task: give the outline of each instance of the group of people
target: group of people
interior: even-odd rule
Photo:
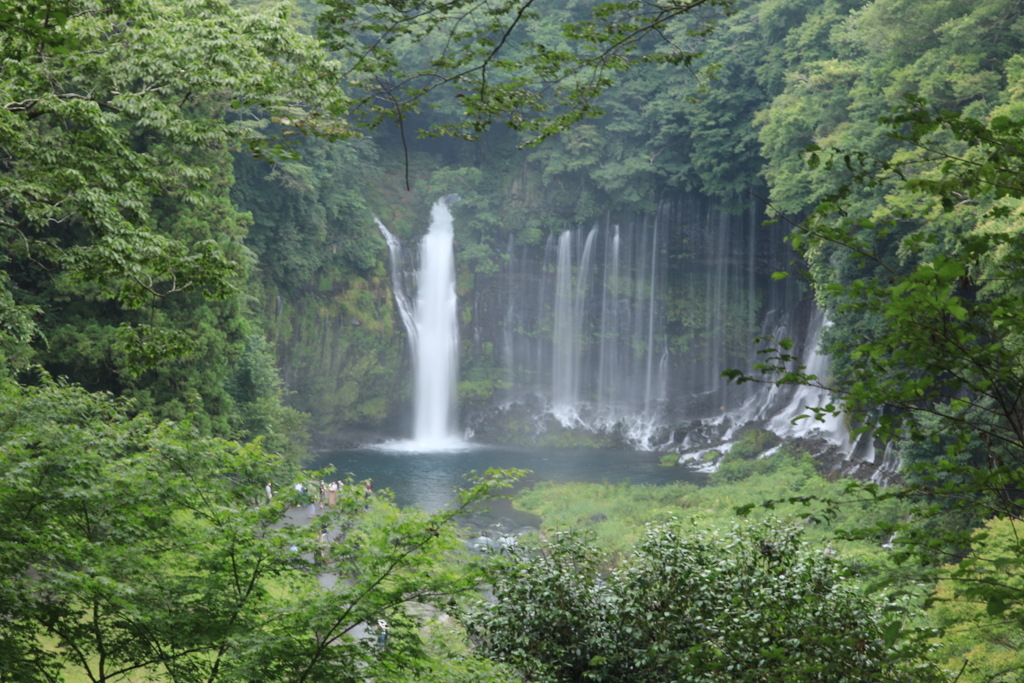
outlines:
[[[293,484],[296,492],[296,507],[307,507],[309,519],[316,517],[318,503],[321,511],[327,506],[337,506],[338,496],[344,489],[345,483],[341,480],[328,482],[320,481],[318,495],[314,496],[306,486],[300,482]],[[363,482],[365,503],[368,509],[370,499],[373,493],[372,486],[372,480],[368,479]],[[268,505],[272,500],[274,495],[272,482],[266,482],[265,493]]]

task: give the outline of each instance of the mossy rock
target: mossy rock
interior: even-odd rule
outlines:
[[[721,452],[717,450],[709,450],[703,454],[702,459],[703,462],[706,463],[710,462],[722,456]]]
[[[743,433],[740,438],[731,448],[728,454],[729,459],[753,460],[769,449],[779,445],[780,441],[779,437],[772,432],[760,429],[750,429]]]
[[[612,448],[618,446],[618,439],[612,434],[592,432],[588,431],[563,429],[559,424],[559,430],[550,430],[539,435],[536,440],[538,446],[550,448]]]

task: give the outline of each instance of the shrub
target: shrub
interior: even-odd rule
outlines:
[[[586,536],[573,532],[559,534],[541,547],[494,558],[489,574],[495,602],[479,601],[465,619],[479,651],[518,670],[525,680],[558,682],[597,681],[650,682],[712,680],[747,681],[941,681],[936,669],[917,665],[928,645],[914,638],[900,644],[901,623],[883,615],[887,606],[864,596],[845,578],[845,569],[826,552],[809,550],[800,540],[800,530],[770,521],[721,533],[690,530],[675,520],[649,527],[628,561],[602,581],[603,558]]]

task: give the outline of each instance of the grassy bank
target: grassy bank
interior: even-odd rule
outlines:
[[[755,507],[746,518],[753,522],[770,515],[785,521],[805,526],[805,539],[816,546],[832,545],[854,570],[869,571],[890,563],[881,538],[860,542],[836,542],[837,529],[864,527],[880,521],[895,522],[906,514],[903,504],[896,501],[850,503],[842,505],[836,519],[830,523],[816,523],[809,517],[816,516],[822,506],[783,503],[768,511],[759,505],[764,501],[795,497],[838,498],[849,483],[845,480],[828,481],[816,472],[813,461],[807,454],[784,449],[740,477],[732,473],[712,477],[710,484],[703,487],[682,483],[658,486],[622,484],[557,483],[543,482],[521,493],[513,502],[517,508],[541,516],[544,531],[582,526],[592,530],[601,546],[620,555],[628,552],[639,538],[646,523],[663,521],[673,517],[690,521],[697,527],[724,527],[741,521],[734,508],[753,503]]]

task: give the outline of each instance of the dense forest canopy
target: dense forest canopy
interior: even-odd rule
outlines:
[[[904,521],[846,530],[849,538],[883,537],[928,571],[889,574],[879,582],[909,594],[912,581],[929,581],[942,605],[927,622],[953,631],[939,663],[979,680],[1012,680],[1021,670],[1024,553],[1016,539],[1024,448],[1021,185],[1024,150],[1024,5],[1018,0],[763,0],[595,3],[560,0],[278,4],[211,0],[0,1],[0,511],[7,522],[0,536],[0,681],[60,680],[69,661],[96,682],[144,672],[172,680],[357,680],[363,674],[414,680],[616,680],[671,671],[713,676],[728,660],[669,623],[652,626],[643,607],[656,598],[682,613],[691,608],[657,593],[659,558],[694,548],[720,571],[694,587],[713,592],[751,580],[769,600],[791,566],[816,587],[799,605],[847,619],[850,639],[807,639],[801,648],[764,654],[794,680],[831,680],[815,662],[839,652],[870,680],[929,680],[927,632],[877,614],[913,615],[906,603],[855,596],[832,558],[803,551],[795,536],[760,538],[739,533],[730,549],[667,525],[652,531],[613,590],[602,584],[607,567],[571,537],[491,565],[489,579],[508,600],[475,611],[477,652],[444,658],[417,640],[409,616],[407,646],[380,658],[346,634],[412,598],[447,605],[485,575],[451,570],[442,554],[458,545],[451,512],[428,516],[382,503],[366,515],[354,493],[329,521],[352,532],[341,556],[352,581],[328,595],[340,617],[323,617],[315,572],[285,550],[318,547],[303,531],[279,526],[287,503],[252,507],[253,490],[296,477],[310,431],[322,439],[343,427],[395,424],[407,399],[405,347],[375,216],[405,240],[419,236],[430,201],[454,191],[460,320],[471,323],[473,294],[500,281],[510,241],[525,247],[619,209],[650,214],[667,198],[692,192],[728,210],[755,201],[791,235],[793,269],[830,319],[821,343],[833,360],[828,378],[807,374],[786,339],[773,340],[761,366],[732,371],[733,379],[827,386],[855,430],[869,430],[903,462],[903,484],[886,491],[851,484],[844,501],[804,495],[798,503],[821,506],[907,504]],[[573,597],[583,588],[592,631],[551,651],[546,636],[516,643],[528,583]],[[464,343],[460,389],[466,401],[492,402],[506,381],[492,343]],[[634,619],[673,642],[616,637],[611,604],[629,604]],[[515,477],[494,472],[460,500],[467,506]],[[744,632],[783,632],[770,620],[746,623]],[[677,309],[672,341],[682,348],[687,329]],[[567,582],[561,564],[583,571],[582,583]],[[732,345],[753,335],[737,326]]]

